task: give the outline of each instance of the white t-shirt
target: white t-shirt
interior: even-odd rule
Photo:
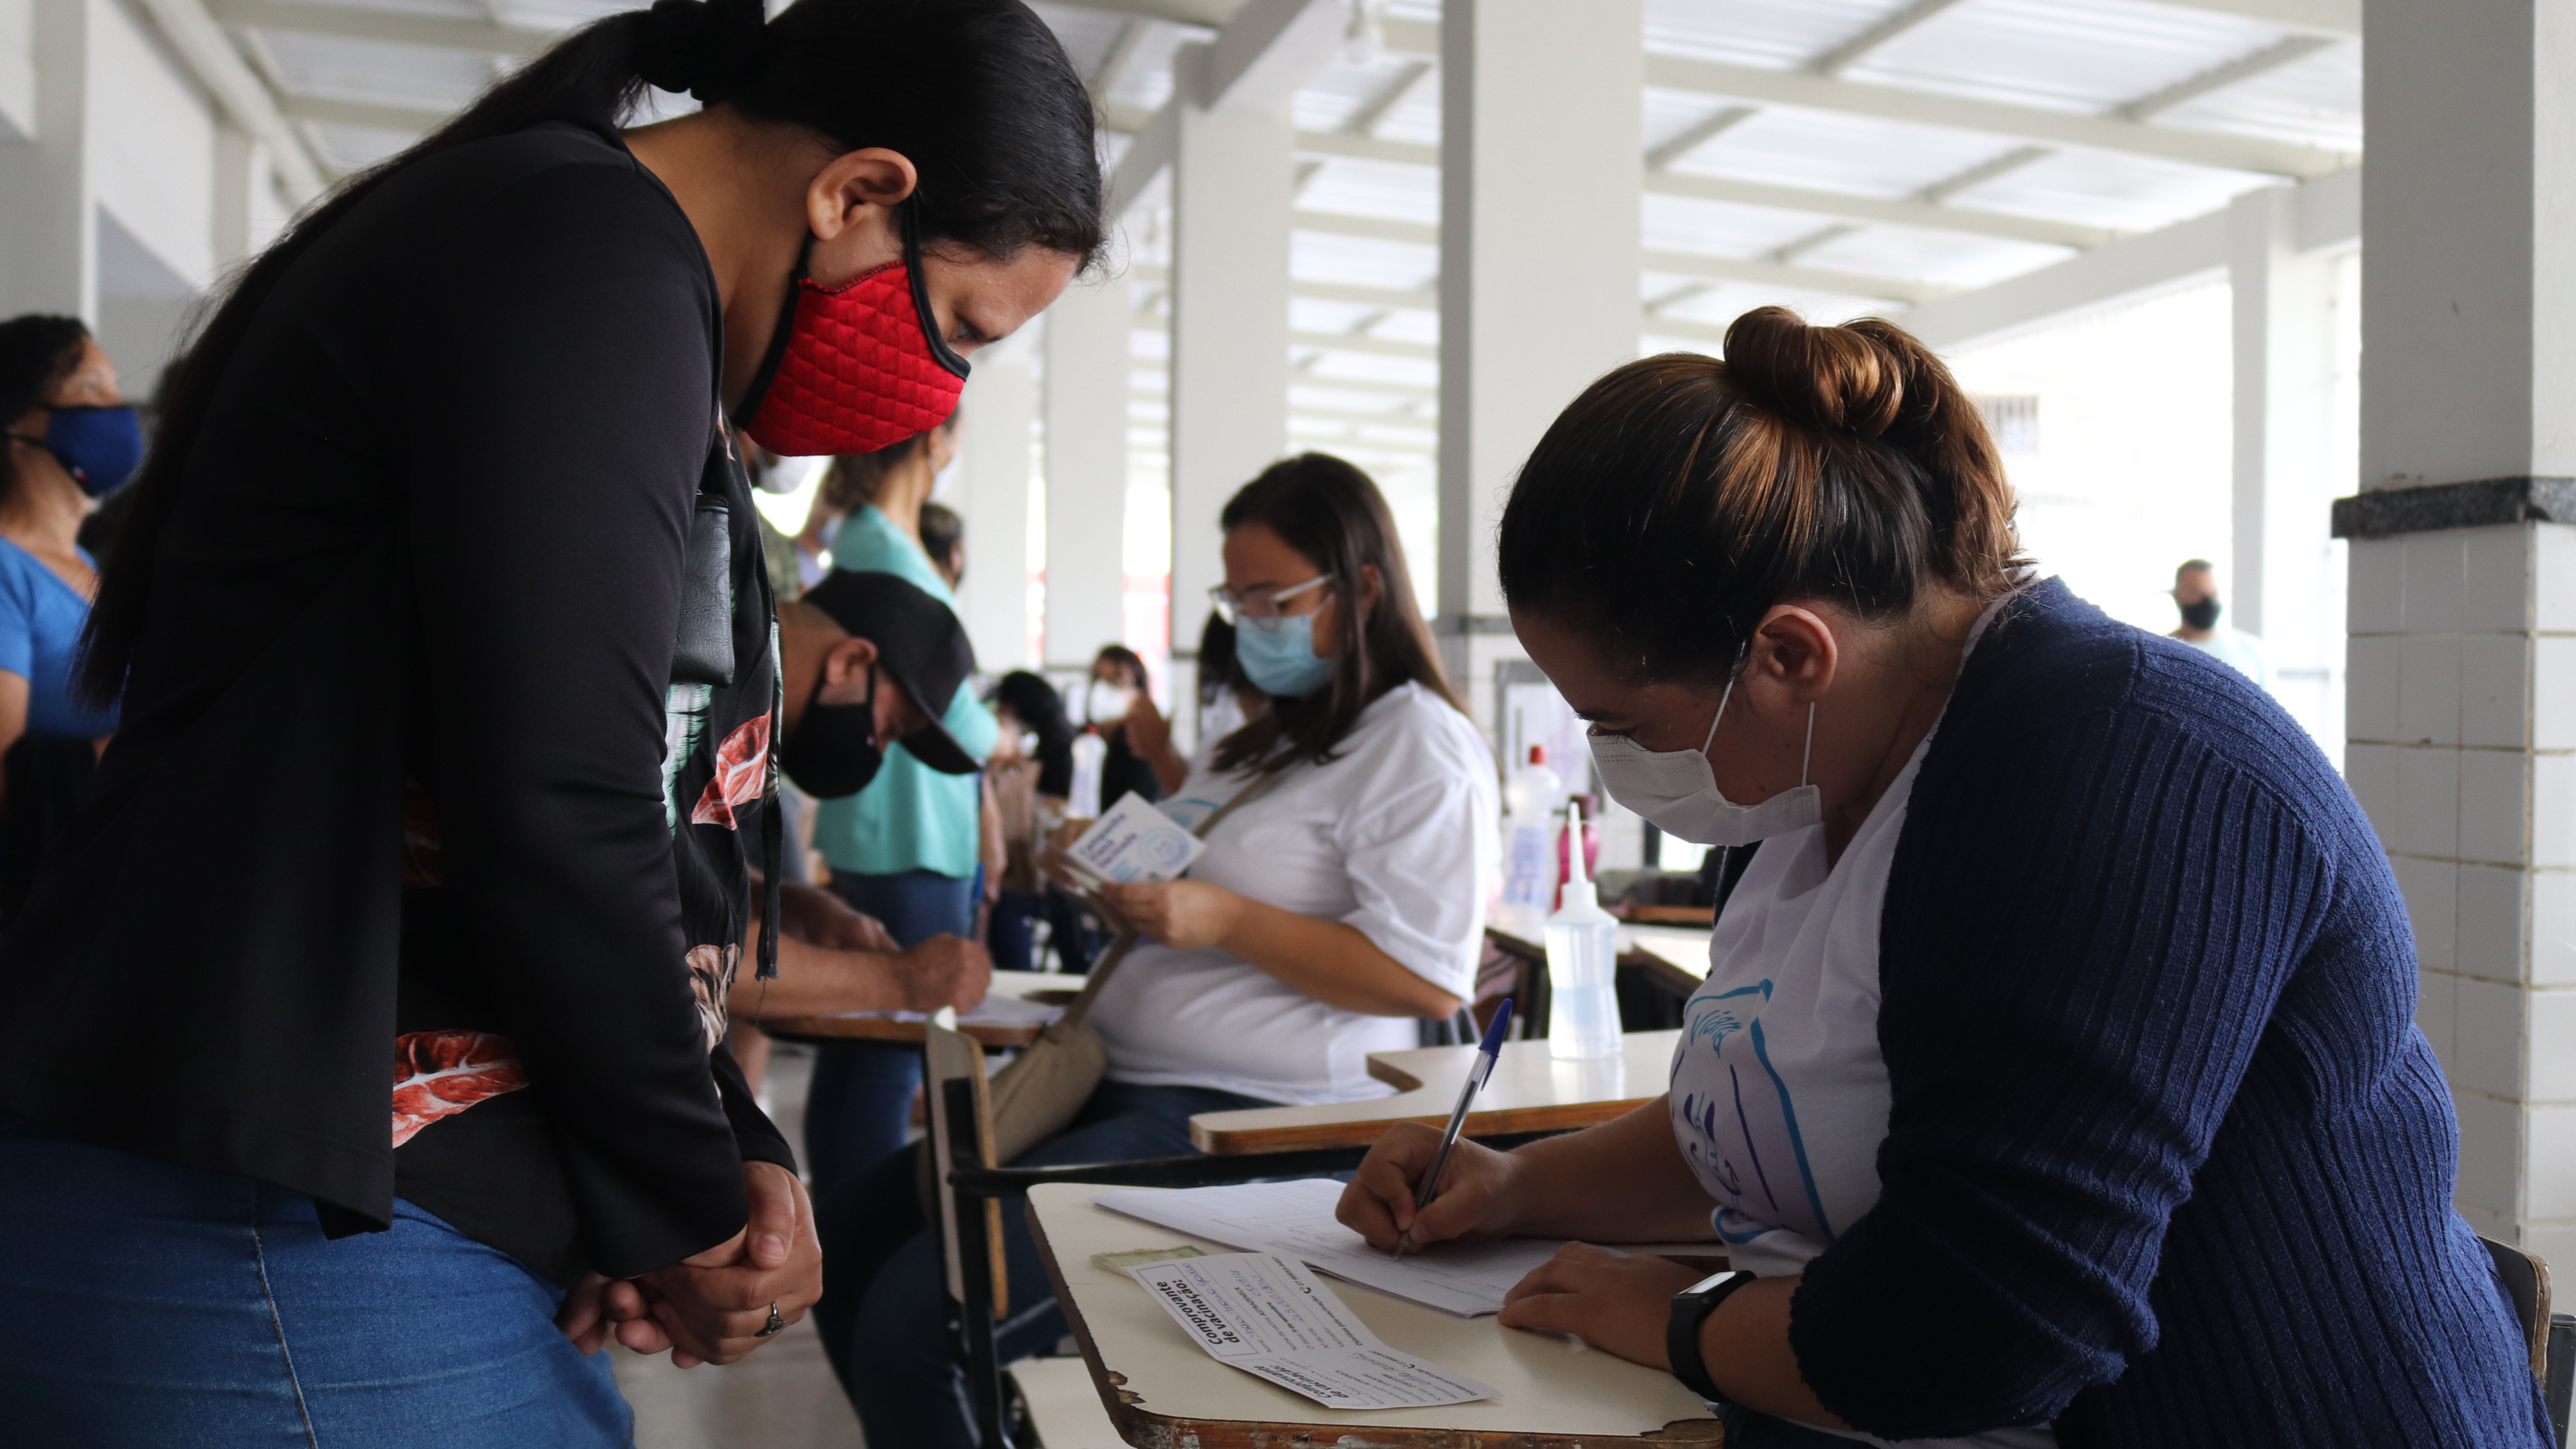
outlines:
[[[2226,663],[2269,693],[2273,688],[2274,682],[2267,652],[2259,637],[2221,623],[2214,627],[2207,640],[2181,639],[2185,643]]]
[[[1327,765],[1294,764],[1272,790],[1221,821],[1188,876],[1298,914],[1352,925],[1397,962],[1451,994],[1470,996],[1481,951],[1484,903],[1498,863],[1499,795],[1492,754],[1471,721],[1431,692],[1409,682],[1369,705]],[[1417,1045],[1418,1025],[1410,1018],[1373,1017],[1328,1006],[1219,948],[1179,951],[1149,941],[1141,943],[1102,990],[1088,1018],[1107,1044],[1109,1079],[1128,1083],[1209,1087],[1281,1103],[1310,1104],[1383,1096],[1392,1089],[1366,1074],[1368,1053]],[[1190,777],[1163,809],[1193,827],[1245,785],[1242,777],[1215,774],[1204,750]]]
[[[1878,1201],[1877,1150],[1886,1135],[1891,1096],[1878,1038],[1880,928],[1890,869],[1910,796],[1936,723],[1829,869],[1823,824],[1765,839],[1712,930],[1710,974],[1685,1007],[1685,1031],[1674,1058],[1670,1106],[1676,1137],[1694,1173],[1718,1204],[1712,1218],[1734,1265],[1765,1277],[1797,1273]],[[2043,1427],[2005,1429],[1956,1440],[1905,1440],[1908,1449],[2047,1449],[2054,1433]],[[1977,624],[1969,648],[1998,611],[1996,605]],[[1828,1431],[1872,1445],[1885,1442],[1849,1431]]]

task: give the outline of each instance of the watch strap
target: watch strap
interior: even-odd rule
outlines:
[[[1756,1279],[1756,1275],[1746,1270],[1727,1270],[1710,1276],[1675,1295],[1668,1322],[1667,1349],[1671,1372],[1686,1387],[1707,1402],[1724,1402],[1724,1397],[1708,1375],[1699,1344],[1700,1331],[1710,1315],[1727,1298]]]

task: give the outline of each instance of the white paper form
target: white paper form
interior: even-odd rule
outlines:
[[[1414,1251],[1401,1261],[1368,1245],[1359,1234],[1335,1221],[1334,1212],[1344,1186],[1328,1178],[1171,1190],[1120,1190],[1097,1194],[1095,1205],[1243,1250],[1290,1257],[1328,1273],[1430,1307],[1468,1317],[1498,1312],[1509,1289],[1556,1252],[1562,1242],[1548,1239],[1507,1239],[1475,1243],[1443,1242]]]
[[[1128,1270],[1187,1334],[1215,1358],[1336,1409],[1357,1410],[1438,1406],[1492,1397],[1493,1388],[1385,1345],[1322,1284],[1298,1264],[1268,1253],[1235,1253],[1142,1264]]]
[[[1178,878],[1206,848],[1192,833],[1136,793],[1130,791],[1096,821],[1065,852],[1076,872],[1100,883],[1160,883]]]

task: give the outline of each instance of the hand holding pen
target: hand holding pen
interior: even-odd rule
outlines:
[[[1507,997],[1502,1001],[1481,1042],[1431,1163],[1415,1191],[1416,1211],[1429,1206],[1437,1192],[1442,1171],[1461,1134],[1474,1099],[1492,1073],[1512,1015],[1513,1001]],[[1399,1233],[1394,1250],[1398,1261],[1414,1245],[1409,1228]]]

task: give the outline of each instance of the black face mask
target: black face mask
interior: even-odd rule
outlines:
[[[2193,602],[2179,605],[2181,615],[2186,627],[2200,632],[2212,629],[2220,616],[2221,607],[2219,602],[2214,596]]]
[[[779,751],[779,765],[800,789],[821,800],[857,795],[877,775],[883,756],[877,740],[873,702],[876,685],[875,670],[870,668],[868,699],[859,704],[827,705],[818,700],[826,677],[819,668],[814,689],[793,733],[783,741]]]

